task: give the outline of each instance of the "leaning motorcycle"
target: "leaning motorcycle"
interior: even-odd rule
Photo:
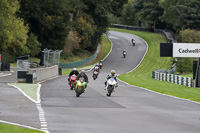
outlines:
[[[93,74],[93,76],[92,76],[94,80],[97,79],[99,72],[98,71],[94,71]]]
[[[74,84],[77,76],[74,74],[70,77],[69,84],[70,88],[72,91],[75,85]]]
[[[78,97],[83,93],[84,93],[86,87],[86,83],[82,77],[80,80],[78,80],[75,87],[76,97]]]
[[[106,91],[107,96],[109,96],[110,97],[112,92],[113,92],[116,87],[117,83],[115,79],[113,78],[111,78],[107,80]]]

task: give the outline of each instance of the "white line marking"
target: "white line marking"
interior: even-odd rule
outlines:
[[[15,86],[8,83],[8,85],[13,87],[17,89],[26,97],[30,100],[35,103],[37,103],[37,101],[36,101],[29,96],[23,91],[19,88]]]
[[[36,103],[36,106],[38,110],[39,114],[39,118],[41,129],[44,127],[45,127],[45,130],[42,130],[46,132],[47,133],[51,133],[48,131],[47,124],[45,117],[45,113],[41,106],[41,97],[40,96],[41,84],[38,83],[37,94],[37,101],[36,101],[29,96],[25,93],[23,92],[25,91],[23,91],[19,88],[13,85],[11,85],[8,83],[9,86],[14,86],[12,87],[16,88],[25,96],[30,100],[35,103]],[[46,124],[43,124],[44,123]]]
[[[1,77],[3,77],[12,75],[12,73],[7,74],[1,75],[0,76]]]
[[[178,99],[191,102],[193,103],[200,104],[199,102],[197,102],[187,99],[181,98],[174,96],[164,94],[154,91],[144,88],[137,86],[131,85],[126,82],[119,79],[120,81],[130,86],[136,87],[150,92],[162,95],[170,97],[177,99]],[[143,39],[141,37],[137,36],[138,37],[142,39],[145,43],[147,45],[147,49],[142,59],[138,65],[130,71],[125,74],[127,74],[131,72],[137,68],[138,66],[139,68],[139,66],[142,62],[144,58],[145,57],[147,52],[148,52],[148,46],[147,42]],[[134,35],[136,36],[135,33]],[[128,32],[127,34],[129,34]]]

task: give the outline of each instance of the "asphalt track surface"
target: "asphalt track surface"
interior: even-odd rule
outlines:
[[[142,39],[133,35],[112,31],[108,33],[113,45],[112,53],[104,60],[104,65],[100,72],[98,79],[94,81],[92,78],[92,72],[88,72],[89,82],[88,86],[84,94],[82,94],[79,98],[75,97],[75,92],[70,90],[68,85],[66,76],[62,76],[42,83],[41,94],[41,100],[42,107],[45,113],[45,117],[48,125],[48,129],[50,133],[129,133],[200,133],[200,104],[151,92],[144,89],[128,85],[122,82],[119,82],[119,86],[112,95],[111,97],[107,97],[104,88],[105,78],[110,71],[112,69],[116,70],[117,74],[120,74],[128,72],[133,69],[139,64],[143,57],[147,48],[146,45]],[[3,73],[8,75],[3,77],[0,73],[0,120],[1,120],[28,126],[39,129],[41,128],[38,110],[34,102],[32,102],[16,89],[6,84],[16,82],[16,72],[9,76],[10,72]],[[127,52],[127,58],[122,58],[122,52],[125,48]],[[130,42],[133,37],[137,42],[136,46],[132,46]]]
[[[78,99],[75,95],[75,92],[70,90],[66,76],[64,76],[42,83],[41,94],[41,102],[43,110],[44,110],[49,132],[54,133],[200,133],[200,104],[155,93],[136,87],[128,85],[122,82],[119,82],[119,86],[112,95],[111,97],[107,97],[104,88],[105,78],[111,69],[115,69],[117,74],[127,73],[136,67],[142,59],[146,51],[147,47],[144,41],[140,38],[134,35],[111,31],[109,33],[109,37],[113,44],[113,48],[111,53],[104,61],[104,65],[100,72],[98,79],[93,81],[91,71],[87,73],[89,79],[89,83],[84,94],[82,94]],[[127,51],[127,57],[123,59],[122,54],[123,49]],[[132,46],[130,42],[133,37],[136,41],[136,46]]]
[[[15,88],[8,85],[7,83],[12,83],[16,82],[16,68],[11,68],[14,72],[11,73],[11,72],[4,71],[3,74],[0,75],[0,120],[2,120],[8,122],[17,123],[23,125],[29,126],[35,128],[40,129],[40,125],[38,113],[38,109],[36,108],[36,104],[32,102],[19,91]],[[1,133],[1,128],[0,131]]]

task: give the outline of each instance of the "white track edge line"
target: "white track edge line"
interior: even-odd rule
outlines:
[[[37,101],[36,101],[29,96],[23,91],[18,87],[10,84],[8,82],[8,85],[13,87],[17,89],[26,97],[30,100],[35,103],[37,103]]]
[[[170,97],[177,99],[178,99],[191,102],[193,103],[200,104],[199,102],[194,101],[187,99],[181,98],[174,96],[165,94],[150,90],[151,89],[144,88],[137,86],[131,85],[126,82],[119,79],[120,81],[130,86],[136,87],[150,92],[162,95]],[[132,34],[140,38],[144,41],[147,46],[146,52],[145,53],[142,59],[138,65],[130,71],[125,74],[127,74],[131,72],[137,68],[138,66],[139,68],[139,66],[142,62],[144,58],[145,57],[147,52],[148,52],[148,43],[142,38],[134,34]],[[129,34],[131,33],[127,33],[125,34]]]

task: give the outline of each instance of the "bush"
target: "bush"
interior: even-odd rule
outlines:
[[[183,43],[200,43],[200,31],[188,29],[180,31],[179,36],[180,41]],[[196,59],[192,58],[178,58],[178,62],[176,64],[177,68],[177,72],[178,71],[182,73],[184,72],[187,73],[191,73],[193,70],[193,61]]]
[[[177,68],[177,71],[183,73],[191,73],[193,70],[193,62],[194,58],[178,58],[178,60],[176,64]]]
[[[200,43],[200,31],[188,29],[185,30],[181,31],[180,31],[179,35],[180,35],[181,42],[186,43]]]

